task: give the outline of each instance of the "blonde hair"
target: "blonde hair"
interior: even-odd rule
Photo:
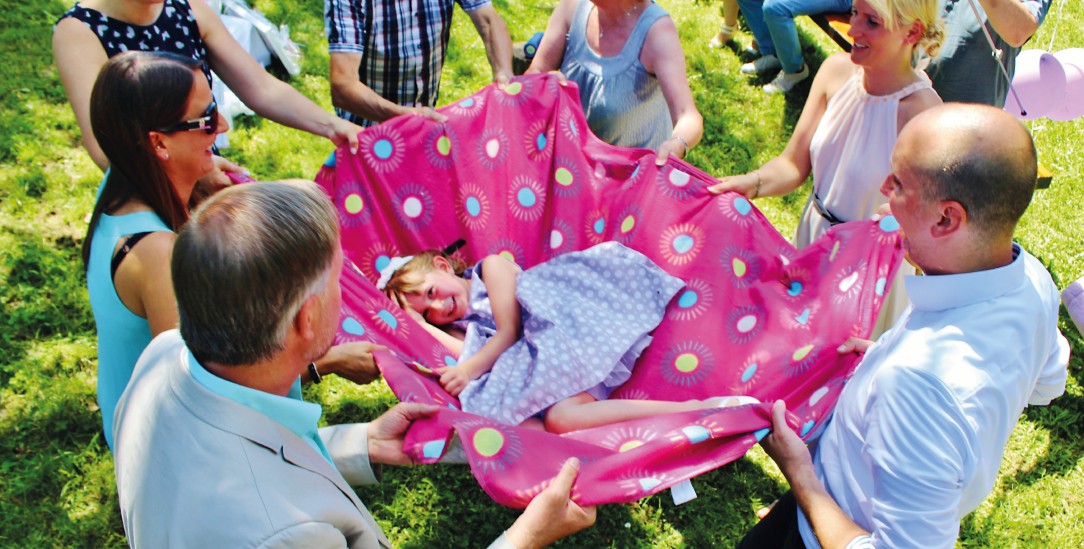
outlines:
[[[390,277],[383,290],[386,295],[401,306],[403,306],[402,296],[420,293],[425,274],[436,270],[434,260],[439,257],[443,257],[451,264],[456,275],[462,275],[466,270],[467,265],[459,257],[446,255],[441,250],[427,250],[414,255],[412,259],[395,271]]]
[[[924,31],[916,45],[930,57],[935,57],[939,51],[944,38],[945,28],[941,13],[939,0],[867,0],[868,4],[883,20],[886,27],[891,30],[910,25],[916,20],[922,23]]]

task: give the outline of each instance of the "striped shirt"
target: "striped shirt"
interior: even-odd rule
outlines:
[[[325,0],[325,29],[331,53],[360,53],[359,79],[383,98],[403,106],[436,106],[440,77],[451,29],[451,20],[454,4],[458,3],[466,13],[489,4],[489,0]],[[345,110],[335,109],[340,117],[362,125],[373,124]]]

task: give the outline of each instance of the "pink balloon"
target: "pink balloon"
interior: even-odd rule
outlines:
[[[1051,120],[1060,121],[1068,121],[1084,115],[1084,48],[1073,48],[1060,51],[1054,54],[1063,67],[1066,78],[1065,98],[1047,115]]]
[[[1005,106],[1006,111],[1021,119],[1035,119],[1045,116],[1063,102],[1065,95],[1066,75],[1059,60],[1053,55],[1044,50],[1023,50],[1017,57],[1013,85],[1019,97],[1019,104],[1011,89],[1007,96]]]

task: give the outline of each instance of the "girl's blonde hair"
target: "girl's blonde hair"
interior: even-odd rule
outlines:
[[[466,271],[467,265],[459,257],[446,255],[441,250],[427,250],[414,255],[412,259],[402,266],[391,275],[383,291],[389,298],[402,306],[403,302],[401,296],[409,294],[419,294],[426,273],[436,270],[434,260],[439,257],[443,257],[451,264],[456,275],[461,275]]]
[[[915,21],[921,22],[925,32],[916,44],[916,48],[920,48],[930,57],[935,57],[939,51],[944,38],[945,29],[938,0],[867,0],[868,4],[883,20],[886,27],[890,30],[894,30],[902,26],[908,26]]]

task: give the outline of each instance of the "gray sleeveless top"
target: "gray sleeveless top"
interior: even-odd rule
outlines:
[[[642,13],[621,52],[614,57],[602,57],[588,46],[585,33],[588,17],[594,5],[588,0],[580,0],[566,40],[564,57],[561,70],[568,78],[578,84],[582,103],[590,130],[602,140],[614,145],[655,149],[671,135],[673,128],[667,104],[655,76],[647,72],[639,60],[640,53],[650,27],[660,18],[668,15],[666,11],[652,2]]]

